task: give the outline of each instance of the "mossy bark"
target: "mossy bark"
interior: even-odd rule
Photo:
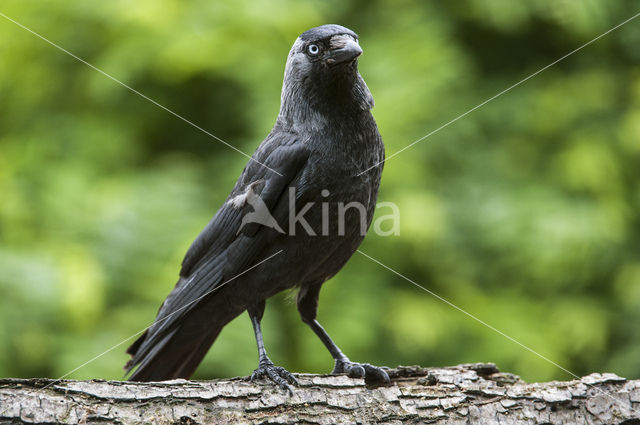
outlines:
[[[446,368],[401,367],[389,370],[391,385],[383,387],[370,387],[362,380],[339,375],[298,375],[299,385],[291,396],[269,382],[249,382],[242,378],[207,381],[192,381],[180,380],[155,383],[139,383],[95,380],[85,381],[34,379],[0,379],[0,424],[41,423],[84,424],[147,424],[304,423],[321,424],[356,423],[512,424],[640,424],[640,381],[630,381],[612,374],[593,374],[578,380],[564,382],[526,383],[514,375],[499,372],[493,364],[469,364]]]

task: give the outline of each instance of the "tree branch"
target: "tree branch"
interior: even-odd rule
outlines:
[[[209,381],[192,381],[180,380],[157,383],[138,383],[115,381],[56,381],[45,379],[0,379],[0,424],[39,423],[86,424],[143,424],[302,423],[324,424],[351,423],[517,424],[640,424],[640,393],[640,381],[630,381],[612,374],[594,374],[569,382],[525,383],[515,375],[499,372],[494,364],[469,364],[446,368],[401,367],[389,370],[392,383],[388,387],[369,388],[362,379],[353,379],[340,375],[297,375],[300,383],[292,397],[271,383],[261,382],[251,383],[241,378]]]

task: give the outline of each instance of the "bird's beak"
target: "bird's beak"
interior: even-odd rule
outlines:
[[[348,36],[339,36],[341,38],[335,37],[331,40],[332,46],[336,47],[331,49],[326,60],[327,64],[334,65],[350,61],[361,55],[363,51],[357,42],[352,38]]]

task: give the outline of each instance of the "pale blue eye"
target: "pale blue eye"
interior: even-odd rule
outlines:
[[[314,44],[310,44],[307,49],[310,55],[316,55],[318,54],[320,49],[319,48],[318,46]]]

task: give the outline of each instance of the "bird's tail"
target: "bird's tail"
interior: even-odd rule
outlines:
[[[237,310],[232,311],[224,306],[215,313],[208,316],[201,311],[192,312],[193,316],[186,320],[183,325],[170,330],[165,330],[162,335],[150,335],[151,328],[146,331],[125,351],[133,357],[125,366],[125,370],[130,371],[136,366],[138,366],[128,378],[132,381],[160,381],[180,378],[189,379],[194,372],[225,325],[242,312]],[[155,340],[150,345],[149,339]]]
[[[127,378],[132,381],[160,381],[181,378],[188,379],[193,373],[218,335],[222,327],[207,337],[192,341],[181,341],[179,334],[168,337],[161,342],[162,347],[155,348],[141,360],[138,368]],[[140,346],[145,335],[142,335],[126,352],[134,357],[136,353],[135,349]],[[131,359],[124,368],[131,370],[135,365]]]

